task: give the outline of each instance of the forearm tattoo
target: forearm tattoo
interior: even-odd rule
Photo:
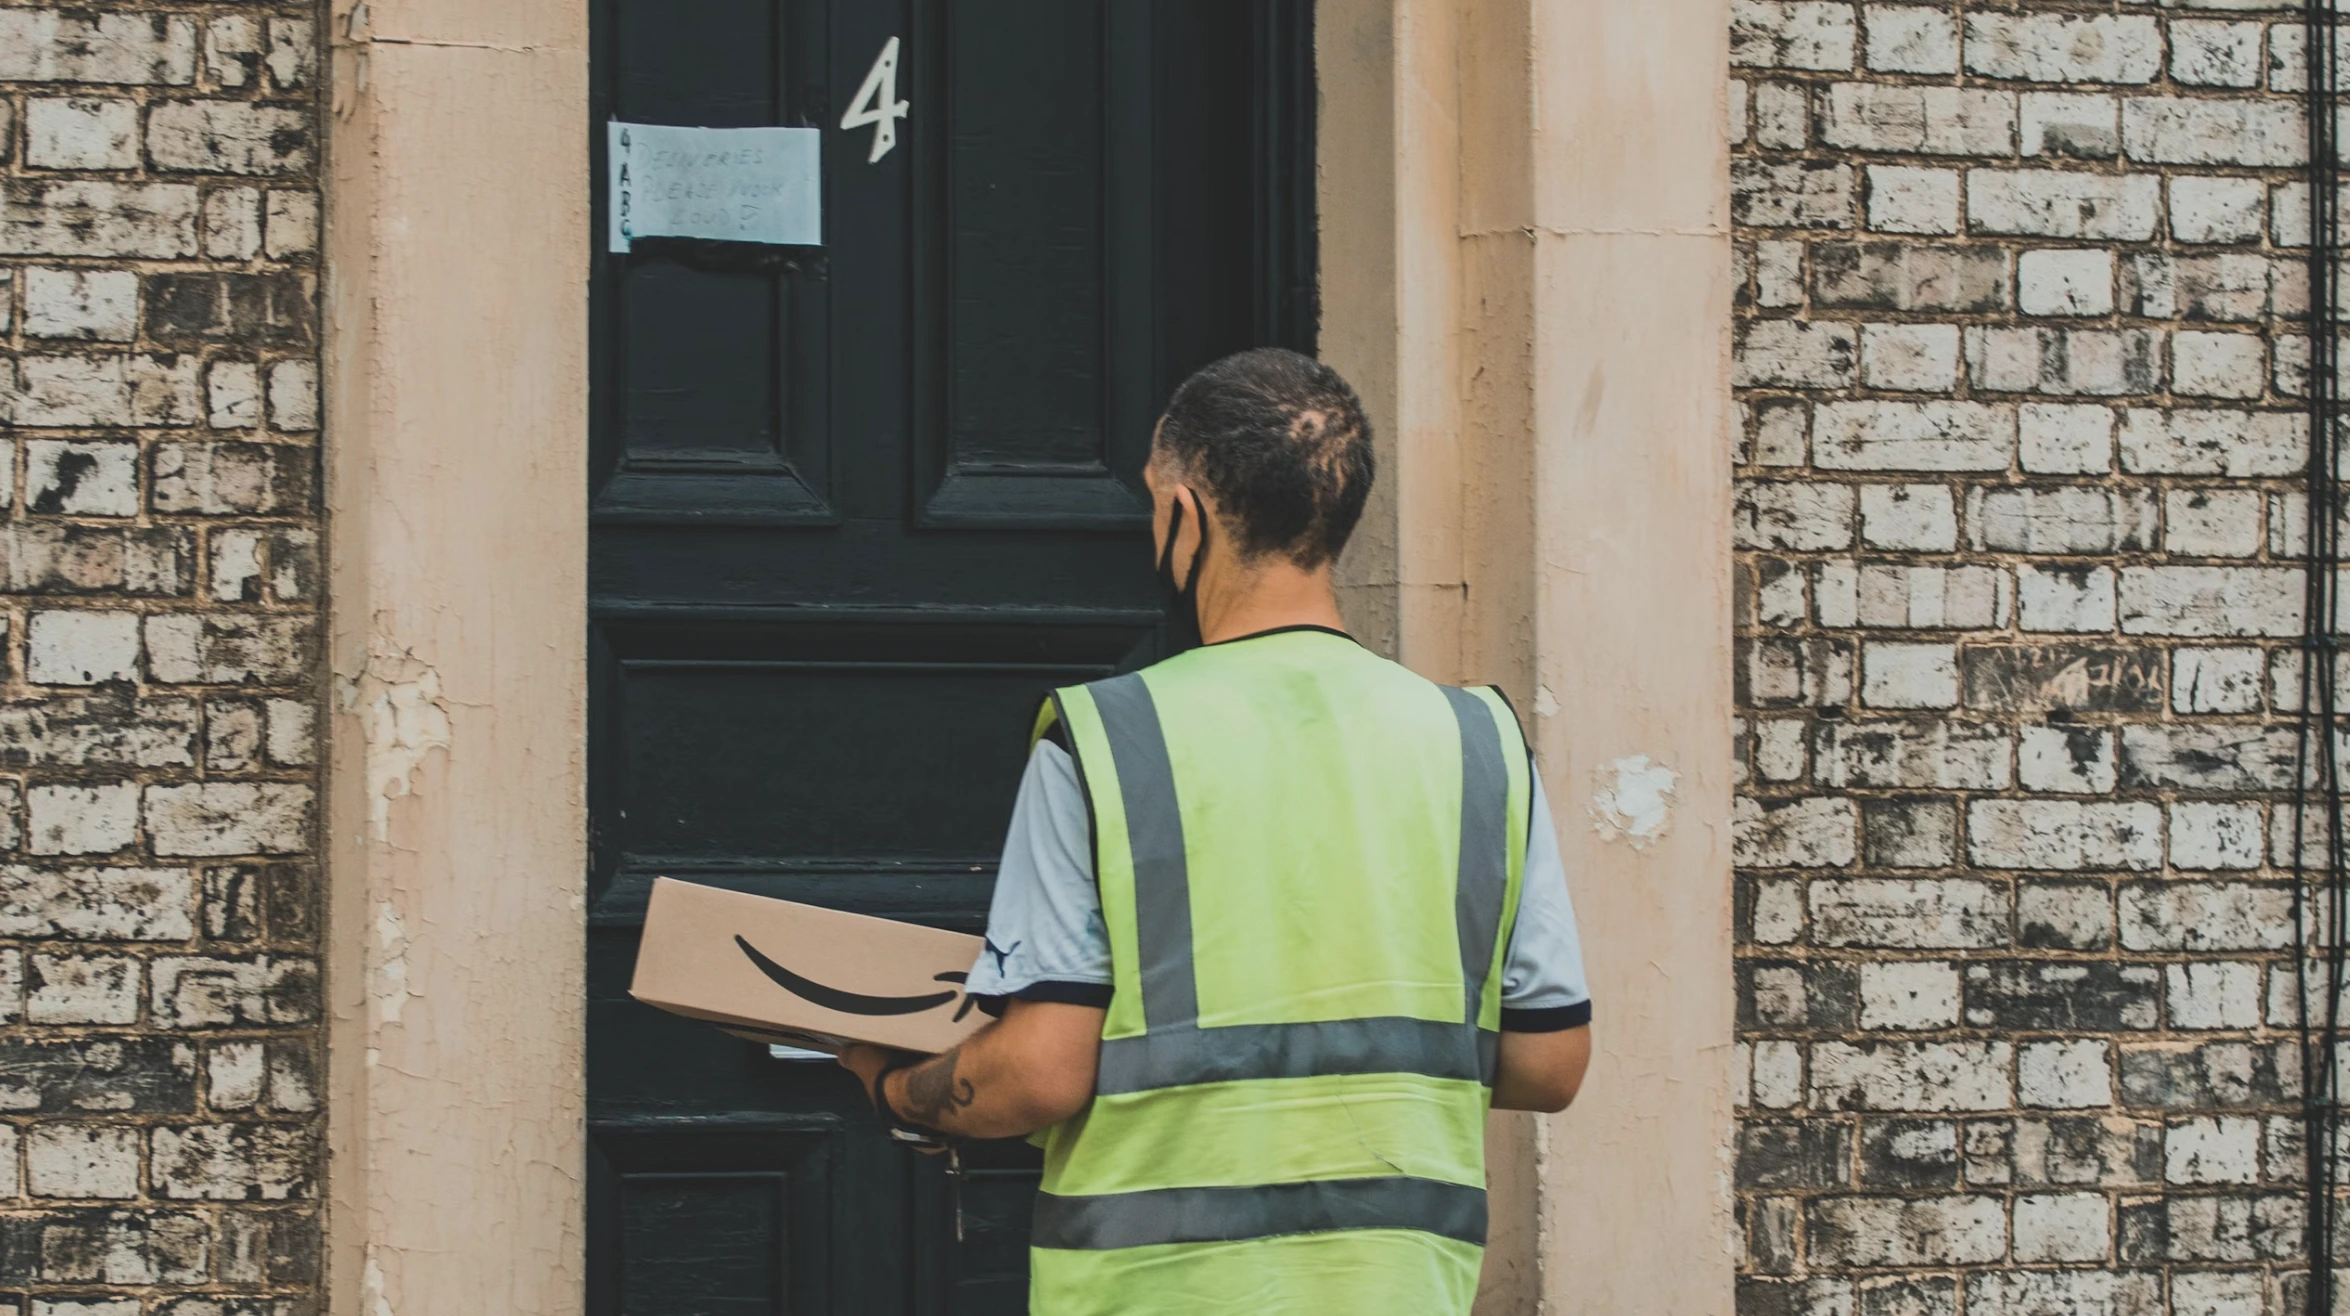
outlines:
[[[944,1118],[971,1106],[976,1099],[974,1081],[957,1076],[960,1047],[950,1050],[934,1060],[906,1071],[904,1116],[917,1123],[939,1129]]]

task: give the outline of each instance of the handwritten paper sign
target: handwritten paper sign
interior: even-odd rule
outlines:
[[[821,132],[811,128],[757,128],[717,129],[611,122],[609,128],[610,223],[609,250],[625,253],[639,237],[681,237],[779,245],[821,245]]]

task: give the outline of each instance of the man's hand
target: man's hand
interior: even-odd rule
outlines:
[[[1012,1001],[1005,1015],[950,1051],[907,1068],[891,1070],[876,1092],[876,1077],[908,1054],[859,1043],[840,1054],[840,1063],[858,1076],[868,1092],[904,1121],[961,1138],[1019,1137],[1073,1116],[1091,1100],[1104,1009],[1053,1003]]]

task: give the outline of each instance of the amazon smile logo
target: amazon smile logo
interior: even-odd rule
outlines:
[[[830,987],[790,971],[759,951],[739,934],[734,939],[739,948],[766,977],[793,994],[823,1008],[842,1013],[872,1017],[906,1016],[926,1012],[954,1001],[968,975],[959,971],[936,974],[933,981],[957,984],[948,990],[916,996],[886,997],[861,994]],[[953,1020],[959,1023],[977,1003],[966,995]]]

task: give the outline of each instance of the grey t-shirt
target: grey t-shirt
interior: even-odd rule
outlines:
[[[986,943],[966,987],[984,1006],[1012,998],[1106,1006],[1111,990],[1110,946],[1095,881],[1087,808],[1070,754],[1050,740],[1039,743],[1029,759],[1017,798],[990,912]],[[1591,1008],[1574,914],[1544,791],[1538,775],[1532,785],[1533,824],[1526,858],[1519,911],[1504,968],[1502,1028],[1507,1031],[1534,1032],[1569,1029],[1589,1022]]]

